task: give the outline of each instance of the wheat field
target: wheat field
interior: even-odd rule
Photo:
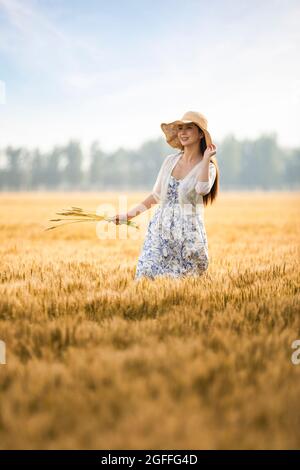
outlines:
[[[58,210],[72,205],[94,210],[102,203],[117,205],[119,195],[111,193],[2,193],[0,200],[1,230],[1,273],[0,338],[6,345],[6,364],[0,365],[0,449],[288,449],[300,447],[300,366],[292,363],[292,341],[300,339],[299,250],[300,229],[299,212],[300,193],[269,192],[237,193],[221,193],[215,204],[204,209],[210,260],[209,268],[202,276],[177,280],[168,278],[133,280],[146,226],[155,207],[133,220],[140,223],[139,239],[134,228],[128,228],[128,238],[100,239],[93,224],[76,224],[45,232],[48,221]],[[145,198],[145,193],[129,193],[129,207]]]

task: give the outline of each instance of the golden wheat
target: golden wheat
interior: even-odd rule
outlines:
[[[71,209],[65,209],[61,212],[57,212],[56,214],[66,216],[62,219],[60,218],[50,219],[50,221],[63,222],[61,224],[52,226],[46,228],[45,231],[51,230],[55,228],[60,227],[63,225],[72,224],[82,222],[96,222],[105,221],[112,222],[112,217],[102,216],[98,215],[95,211],[87,211],[82,209],[78,207],[72,206]],[[134,222],[129,220],[125,221],[121,220],[119,224],[125,224],[139,229],[139,226]],[[64,222],[66,220],[71,220],[71,222]],[[70,218],[74,216],[76,218]]]
[[[227,449],[298,448],[300,441],[300,367],[291,363],[292,341],[300,339],[299,292],[299,193],[222,193],[216,204],[205,209],[210,261],[209,269],[202,277],[177,280],[166,279],[133,281],[135,269],[143,238],[99,241],[92,225],[82,224],[59,231],[43,231],[42,227],[52,211],[65,204],[94,207],[101,202],[116,203],[117,194],[38,194],[2,194],[0,208],[2,241],[1,246],[0,339],[6,342],[6,365],[0,365],[0,448],[5,449],[96,449],[142,449]],[[130,204],[136,204],[145,194],[130,194]],[[143,214],[136,218],[145,228],[150,215]]]

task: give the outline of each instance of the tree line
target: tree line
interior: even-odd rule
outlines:
[[[51,151],[43,152],[37,148],[30,150],[24,147],[18,147],[8,146],[0,149],[0,191],[43,190],[94,190],[98,191],[109,190],[148,190],[152,188],[163,160],[169,154],[178,151],[168,145],[162,137],[156,140],[147,141],[137,149],[131,150],[122,148],[110,153],[102,151],[98,141],[94,141],[89,148],[87,155],[83,153],[80,142],[76,140],[70,140],[66,145],[53,147]],[[253,140],[248,139],[238,140],[232,135],[228,135],[220,142],[215,142],[217,146],[217,159],[220,171],[220,190],[226,190],[260,189],[265,190],[299,190],[300,162],[300,147],[289,149],[278,146],[276,133],[262,136]]]

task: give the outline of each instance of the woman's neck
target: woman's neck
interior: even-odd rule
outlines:
[[[193,162],[200,161],[202,160],[203,156],[199,151],[199,147],[198,145],[195,147],[184,147],[184,149],[182,151],[183,157],[182,157],[185,162],[189,164],[192,164]]]

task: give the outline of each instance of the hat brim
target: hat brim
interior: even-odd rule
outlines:
[[[177,120],[170,123],[161,123],[161,125],[160,126],[165,135],[167,143],[174,148],[178,148],[178,149],[182,150],[184,147],[180,142],[178,138],[177,131],[177,125],[181,123],[191,123],[195,121],[185,120]],[[206,146],[208,146],[212,145],[212,139],[210,134],[206,129],[202,128],[199,124],[195,122],[195,123],[204,133],[205,140],[206,142]]]

